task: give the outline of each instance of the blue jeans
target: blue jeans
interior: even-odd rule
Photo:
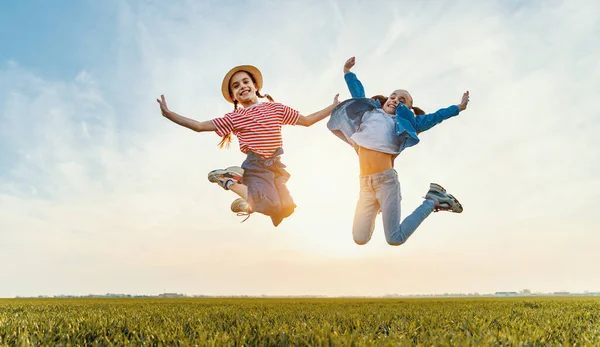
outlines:
[[[400,185],[397,173],[395,169],[390,169],[376,174],[365,176],[360,176],[360,194],[355,213],[353,227],[353,237],[355,242],[360,245],[366,244],[370,240],[374,230],[376,217],[381,209],[383,221],[385,236],[389,245],[401,245],[409,238],[422,222],[426,218],[429,216],[434,209],[435,203],[431,200],[426,200],[411,214],[400,223],[401,219],[401,196]]]

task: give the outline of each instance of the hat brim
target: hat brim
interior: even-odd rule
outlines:
[[[225,76],[222,83],[222,92],[223,96],[228,102],[233,103],[233,101],[229,92],[229,86],[230,80],[234,74],[238,72],[243,71],[250,73],[254,78],[256,82],[257,91],[261,90],[263,82],[262,75],[259,69],[251,65],[240,65],[242,66],[237,66],[231,69]]]

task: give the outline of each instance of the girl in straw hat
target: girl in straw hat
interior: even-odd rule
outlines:
[[[237,136],[241,151],[248,155],[240,168],[236,166],[212,171],[208,174],[209,181],[220,185],[223,189],[232,191],[241,197],[231,204],[231,209],[239,215],[249,215],[255,211],[270,216],[274,226],[278,226],[282,220],[292,214],[296,206],[286,186],[290,176],[280,158],[283,153],[281,129],[283,125],[299,125],[308,127],[327,117],[338,103],[338,94],[334,98],[333,103],[324,109],[307,116],[300,115],[298,111],[280,103],[276,103],[269,95],[260,93],[263,83],[262,74],[255,66],[243,65],[232,68],[225,76],[222,83],[222,93],[224,98],[235,106],[233,111],[219,118],[201,122],[184,117],[168,109],[164,96],[157,100],[163,116],[177,124],[198,132],[214,131],[223,138],[219,145],[221,148],[230,144],[232,134]],[[259,102],[258,98],[268,98],[268,103]]]
[[[395,158],[406,148],[413,146],[419,142],[418,133],[425,131],[444,120],[457,115],[466,108],[469,101],[469,92],[465,92],[460,103],[427,115],[418,108],[413,106],[412,96],[405,90],[394,90],[389,97],[377,96],[366,99],[363,86],[354,73],[350,72],[356,61],[353,56],[344,64],[344,76],[353,98],[345,101],[335,108],[328,123],[328,128],[336,135],[354,147],[359,156],[360,174],[360,191],[353,224],[353,237],[355,242],[360,245],[366,244],[371,238],[374,229],[376,216],[381,210],[386,240],[391,245],[401,245],[407,240],[423,221],[434,211],[443,210],[461,213],[463,209],[461,204],[440,185],[432,183],[423,203],[411,214],[401,222],[400,209],[401,196],[398,175],[393,167]]]

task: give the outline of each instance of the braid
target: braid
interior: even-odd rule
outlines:
[[[270,102],[274,102],[274,99],[268,94],[261,95],[259,91],[257,91],[256,94],[258,97],[263,98],[267,98]]]
[[[220,149],[225,148],[223,147],[229,148],[232,140],[232,134],[230,131],[229,133],[222,137],[222,139],[218,145],[218,146]],[[234,105],[234,111],[237,110],[238,106],[238,101],[236,100],[233,101]]]

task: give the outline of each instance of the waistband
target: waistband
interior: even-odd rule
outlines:
[[[268,158],[264,158],[264,157],[256,153],[252,152],[248,152],[246,161],[258,162],[262,165],[268,167],[281,162],[281,156],[284,152],[282,147],[278,147],[274,153]]]
[[[397,171],[393,168],[390,169],[386,170],[375,174],[359,176],[360,183],[361,182],[376,182],[381,181],[387,179],[385,178],[393,177],[398,178]]]

